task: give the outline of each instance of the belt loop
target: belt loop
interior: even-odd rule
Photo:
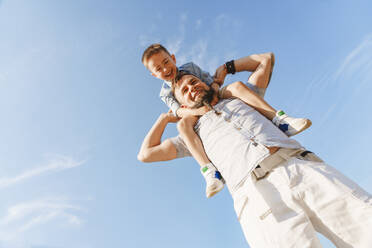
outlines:
[[[292,157],[287,153],[287,150],[282,148],[277,151],[279,156],[286,160],[288,160]]]
[[[265,177],[268,173],[268,171],[266,171],[263,169],[258,165],[252,172],[252,173],[255,177],[257,181]]]

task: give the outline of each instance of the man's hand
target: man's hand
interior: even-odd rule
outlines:
[[[175,123],[179,121],[180,119],[179,117],[175,116],[172,112],[172,110],[170,110],[166,113],[162,113],[160,116],[160,118],[164,119],[164,120],[168,122],[166,123]]]
[[[214,81],[211,85],[211,88],[216,92],[218,92],[220,88],[220,84],[219,83]]]
[[[223,85],[225,78],[227,74],[227,70],[224,64],[220,66],[219,66],[216,71],[213,77],[214,77],[214,82],[218,83],[220,86]]]
[[[139,161],[145,162],[149,162],[162,161],[174,159],[177,157],[177,151],[170,139],[165,139],[167,140],[161,141],[164,130],[169,123],[174,122],[178,122],[179,118],[173,115],[171,111],[167,112],[169,113],[164,113],[160,114],[158,118],[150,130],[147,134],[142,144],[139,152],[137,157]]]

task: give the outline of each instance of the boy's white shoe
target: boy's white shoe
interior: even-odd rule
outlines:
[[[293,136],[303,131],[312,125],[312,123],[309,119],[303,118],[295,118],[291,117],[284,113],[284,111],[280,110],[276,112],[276,115],[272,121],[274,124],[288,136]]]
[[[206,181],[206,197],[209,198],[213,196],[217,193],[222,190],[224,186],[224,182],[222,177],[220,173],[214,166],[212,163],[210,163],[200,168],[200,170]]]

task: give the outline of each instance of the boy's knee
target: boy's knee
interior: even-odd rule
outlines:
[[[190,129],[193,129],[193,125],[194,127],[196,117],[194,116],[187,116],[178,121],[177,126],[178,131],[181,133],[185,132]]]
[[[188,123],[186,119],[187,118],[183,118],[179,120],[177,124],[177,129],[180,133],[184,132],[187,128]]]

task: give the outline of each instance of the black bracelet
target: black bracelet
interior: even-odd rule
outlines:
[[[225,66],[226,64],[227,73],[235,74],[236,71],[234,63],[234,60],[232,60],[225,63]]]

